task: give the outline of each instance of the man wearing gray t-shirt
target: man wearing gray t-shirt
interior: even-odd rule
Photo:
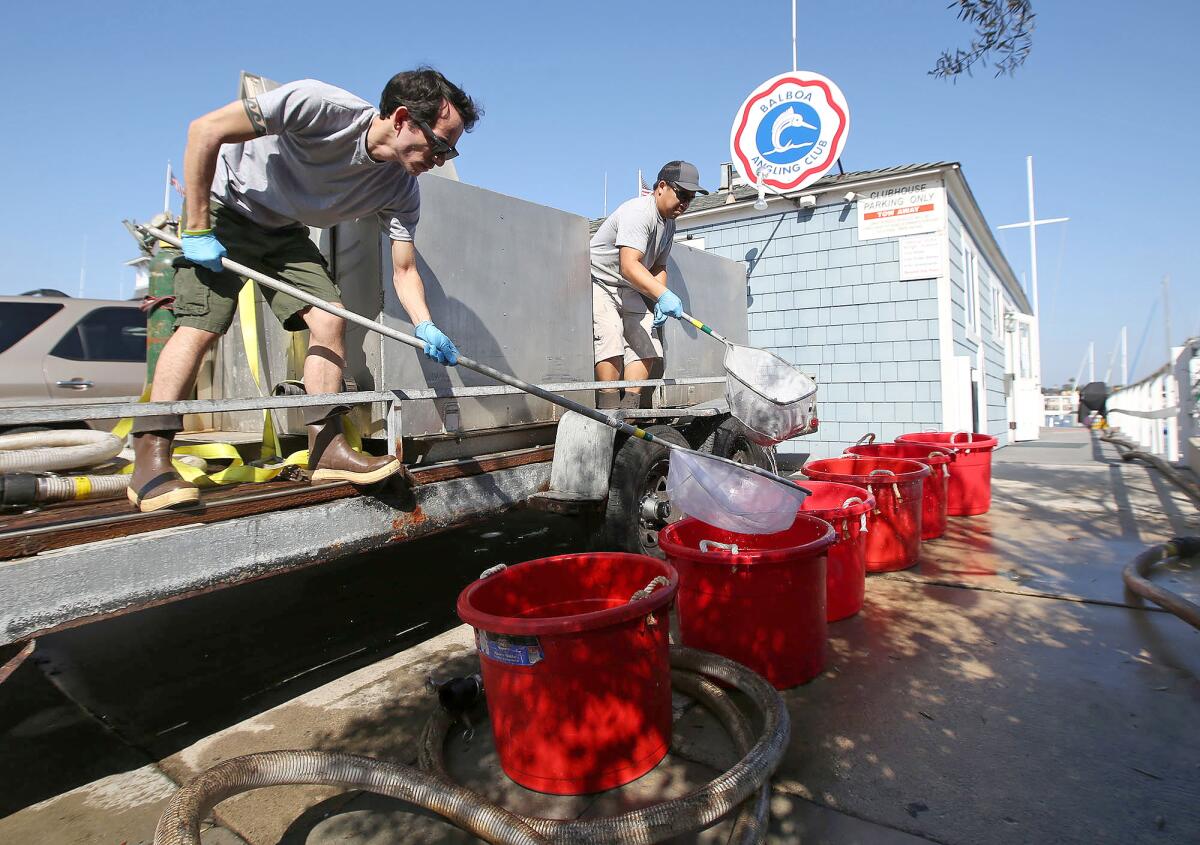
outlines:
[[[595,374],[597,381],[642,380],[663,373],[661,326],[668,316],[681,317],[682,302],[667,286],[667,262],[675,232],[675,219],[684,212],[697,193],[709,193],[700,187],[698,171],[691,163],[676,160],[662,166],[652,192],[621,204],[601,225],[590,242],[593,305]],[[617,389],[597,390],[597,405],[600,409],[651,407],[653,389],[626,388],[624,400]]]
[[[231,325],[242,281],[220,264],[224,255],[327,301],[340,305],[340,292],[320,252],[309,238],[309,229],[377,214],[391,241],[393,284],[430,358],[451,366],[457,362],[457,347],[433,324],[415,259],[413,239],[419,219],[420,197],[416,176],[458,155],[455,145],[482,113],[470,97],[431,67],[394,75],[383,90],[379,108],[343,90],[314,80],[302,80],[228,105],[191,122],[185,156],[186,197],[182,255],[176,272],[175,332],[162,351],[154,376],[150,401],[177,401],[190,393],[203,355]],[[135,465],[129,488],[129,500],[142,511],[196,504],[199,489],[178,477],[171,465],[172,440],[183,424],[178,414],[137,418],[133,430]],[[289,331],[308,330],[310,334],[303,381],[309,395],[339,392],[345,360],[345,320],[282,293],[262,291],[276,317]],[[395,455],[376,457],[350,448],[342,432],[341,419],[348,407],[305,407],[309,441],[309,467],[313,480],[340,480],[369,485],[399,472],[403,466]]]

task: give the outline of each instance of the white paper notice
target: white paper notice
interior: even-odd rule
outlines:
[[[945,232],[933,232],[925,234],[910,235],[899,238],[899,266],[900,280],[911,280],[936,278],[941,275],[943,266],[943,254],[946,237]]]

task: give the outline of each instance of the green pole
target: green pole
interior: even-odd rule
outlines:
[[[174,322],[174,313],[170,308],[157,305],[149,312],[147,320],[147,384],[152,382],[160,353],[173,332]],[[175,258],[180,255],[180,251],[160,241],[152,254],[149,271],[148,290],[149,296],[155,299],[174,296],[174,283],[175,271],[172,263]]]

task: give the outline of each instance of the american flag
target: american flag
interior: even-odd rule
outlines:
[[[639,168],[638,173],[639,197],[649,195],[654,191],[646,184],[642,175],[642,172]]]
[[[186,198],[186,192],[183,184],[172,174],[170,178],[170,183],[180,196]]]

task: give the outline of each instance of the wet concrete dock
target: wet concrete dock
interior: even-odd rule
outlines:
[[[952,520],[946,537],[926,544],[917,568],[870,578],[863,613],[831,626],[827,672],[785,695],[792,717],[792,744],[773,785],[772,843],[1200,842],[1200,631],[1124,593],[1120,569],[1145,547],[1179,534],[1200,534],[1200,517],[1187,499],[1146,466],[1127,464],[1082,429],[1054,429],[1035,443],[1005,448],[995,454],[993,509],[985,516]],[[570,520],[520,513],[446,537],[409,544],[387,558],[339,562],[45,638],[34,658],[0,689],[0,752],[6,771],[0,842],[150,842],[155,821],[176,783],[231,755],[278,748],[346,750],[404,762],[416,760],[415,738],[432,704],[424,678],[473,671],[471,633],[451,613],[457,591],[487,565],[571,549],[581,540]],[[257,845],[474,841],[436,819],[412,814],[398,801],[316,787],[263,789],[222,803],[203,841]],[[555,799],[518,788],[501,774],[487,729],[448,745],[449,768],[466,784],[523,813],[590,817],[684,793],[732,761],[726,742],[708,714],[680,699],[674,750],[660,767],[628,787],[597,795]],[[1154,580],[1195,600],[1200,598],[1200,572],[1177,567],[1156,572]],[[724,842],[728,821],[687,841]]]

